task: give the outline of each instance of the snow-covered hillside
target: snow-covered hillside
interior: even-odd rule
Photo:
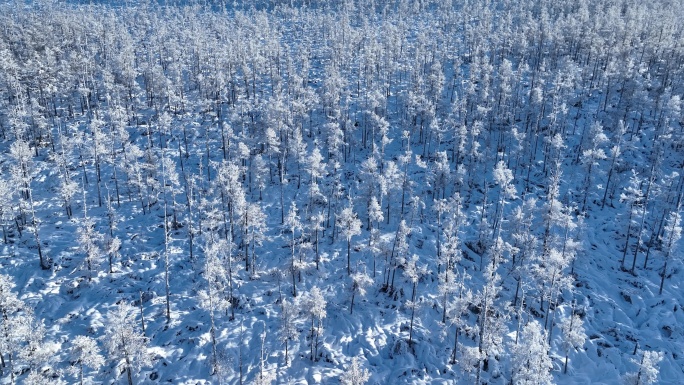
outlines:
[[[197,4],[139,1],[123,4],[44,1],[7,1],[0,5],[0,303],[0,383],[357,384],[680,384],[684,375],[684,329],[681,215],[684,176],[682,96],[684,89],[682,2],[588,1],[347,0],[339,2]]]

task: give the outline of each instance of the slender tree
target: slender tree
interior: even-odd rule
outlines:
[[[577,351],[584,343],[586,339],[586,336],[582,318],[576,314],[572,314],[561,322],[561,326],[563,341],[563,347],[565,355],[563,373],[567,373],[569,352],[573,351]]]
[[[667,220],[661,240],[662,246],[663,244],[664,260],[663,267],[661,273],[661,280],[658,293],[662,295],[665,280],[667,276],[667,270],[669,262],[675,246],[681,238],[682,227],[681,226],[681,215],[678,206],[675,211],[671,212]]]
[[[427,270],[425,266],[419,266],[418,263],[419,257],[415,253],[406,263],[404,266],[404,277],[412,284],[411,299],[406,302],[406,306],[411,310],[411,314],[409,330],[409,345],[413,344],[413,329],[415,316],[415,312],[418,306],[417,297],[417,285],[422,276],[426,274]]]
[[[135,376],[141,368],[151,365],[152,361],[147,347],[148,343],[148,339],[137,329],[135,319],[135,308],[122,299],[116,307],[108,312],[107,317],[107,322],[105,326],[104,342],[108,353],[108,359],[114,362],[117,366],[122,365],[126,375],[128,384],[133,385]]]
[[[340,379],[340,383],[344,385],[363,385],[367,382],[370,377],[370,374],[368,370],[361,367],[361,363],[359,357],[355,356],[352,360],[349,366],[345,372],[341,375]]]
[[[97,372],[104,363],[104,357],[102,356],[96,340],[90,337],[78,335],[74,338],[71,344],[71,360],[73,367],[77,373],[80,384],[90,383],[90,377],[86,377],[86,368]]]
[[[657,382],[659,374],[658,365],[663,358],[663,353],[654,351],[644,351],[640,361],[632,360],[633,362],[637,364],[638,370],[635,372],[630,372],[623,377],[624,383],[631,385],[649,385]]]
[[[533,385],[531,384],[544,385],[549,385],[554,383],[551,371],[553,367],[552,361],[549,355],[550,348],[541,326],[536,320],[531,320],[523,329],[521,339],[522,343],[511,346],[512,382],[516,384]]]
[[[339,215],[337,215],[337,225],[345,238],[347,242],[347,271],[348,275],[351,275],[351,261],[350,257],[351,245],[351,238],[361,234],[362,225],[361,221],[353,210],[352,202],[350,197],[347,207],[343,208]]]
[[[310,336],[310,359],[315,362],[318,354],[318,341],[323,331],[322,324],[323,319],[326,317],[326,308],[327,302],[324,297],[323,294],[319,288],[314,286],[309,292],[305,298],[304,307],[311,320]]]
[[[351,275],[351,295],[350,314],[353,314],[354,301],[357,296],[365,296],[367,291],[367,287],[371,285],[374,281],[364,272],[357,271]]]
[[[283,343],[285,348],[284,357],[286,366],[289,366],[289,361],[290,341],[295,341],[299,334],[298,323],[298,304],[287,301],[287,299],[283,299],[281,305],[279,333],[279,338]]]

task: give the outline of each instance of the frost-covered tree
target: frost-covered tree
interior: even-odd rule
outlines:
[[[309,174],[309,181],[311,185],[319,183],[319,179],[325,174],[326,168],[326,164],[324,163],[324,159],[320,152],[320,150],[316,145],[311,152],[308,158],[306,158],[304,162],[306,170]],[[313,199],[313,196],[309,198]]]
[[[144,154],[140,147],[134,143],[129,143],[124,148],[123,161],[122,165],[127,177],[128,191],[129,200],[131,199],[131,195],[133,192],[137,193],[143,213],[145,213],[150,202],[145,202],[144,198],[147,192],[146,175],[146,165],[140,161]]]
[[[318,354],[318,341],[323,331],[322,324],[323,319],[326,317],[326,309],[327,303],[321,291],[318,287],[314,286],[306,296],[302,303],[304,308],[311,320],[310,337],[310,360],[315,361]]]
[[[401,207],[399,212],[400,218],[404,218],[404,210],[406,203],[407,195],[410,199],[412,188],[416,182],[410,177],[409,168],[413,162],[413,155],[410,144],[410,135],[406,130],[402,136],[406,141],[404,153],[398,156],[398,162],[400,171],[398,180],[397,181],[401,190]],[[417,155],[416,160],[419,165],[422,163]]]
[[[366,295],[367,289],[368,286],[372,285],[373,281],[366,272],[358,271],[351,275],[351,295],[350,314],[353,314],[354,299],[358,296],[362,297]]]
[[[493,172],[493,176],[495,183],[499,186],[498,197],[496,205],[494,223],[494,237],[497,238],[500,236],[501,223],[503,219],[504,210],[509,201],[517,198],[517,192],[513,182],[513,173],[506,165],[504,161],[499,161],[496,166]]]
[[[24,303],[18,297],[14,290],[15,284],[11,277],[5,274],[0,274],[0,367],[4,373],[4,368],[8,367],[9,374],[12,385],[15,380],[15,372],[16,358],[20,351],[25,338],[26,330],[23,326],[25,318],[21,312],[25,307]]]
[[[464,317],[470,312],[470,306],[473,301],[473,295],[471,290],[467,288],[465,283],[470,277],[464,272],[457,281],[456,287],[454,287],[454,292],[458,293],[447,304],[448,323],[454,326],[454,343],[450,361],[451,364],[455,364],[458,358],[457,353],[459,349],[459,337],[467,325],[467,317]]]
[[[645,182],[645,188],[643,191],[643,198],[640,206],[635,207],[638,215],[634,218],[639,218],[638,224],[636,228],[636,246],[634,250],[632,265],[630,271],[634,276],[637,257],[644,244],[644,239],[647,233],[649,213],[651,207],[650,203],[658,193],[656,180],[659,175],[659,171],[662,160],[662,145],[655,143],[656,148],[652,152],[652,160],[648,177]],[[660,140],[654,139],[656,143]]]
[[[553,384],[553,377],[551,373],[553,366],[551,358],[549,356],[549,346],[544,332],[540,324],[535,320],[531,320],[523,329],[521,339],[521,343],[511,346],[511,378],[513,383],[523,385],[549,385]]]
[[[285,366],[288,366],[290,341],[296,340],[299,335],[298,320],[299,311],[298,310],[298,304],[283,299],[281,304],[280,321],[278,332],[279,340],[283,342],[285,349]]]
[[[245,222],[243,220],[247,204],[245,193],[242,184],[242,180],[244,168],[233,162],[228,162],[224,161],[218,167],[215,181],[217,193],[220,198],[223,211],[222,215],[224,231],[224,236],[231,234],[233,238],[238,234],[235,228],[235,224],[239,225],[241,229]]]
[[[603,131],[603,127],[598,122],[594,122],[589,129],[590,146],[582,152],[581,161],[585,167],[584,171],[585,173],[583,187],[584,194],[581,211],[585,211],[589,193],[592,189],[592,182],[594,177],[595,167],[599,165],[599,161],[603,160],[607,158],[605,152],[601,147],[609,140]]]
[[[98,199],[98,206],[102,207],[101,180],[102,182],[101,174],[102,162],[104,157],[107,153],[107,149],[112,146],[107,144],[107,142],[112,136],[106,135],[103,130],[105,122],[96,116],[88,125],[89,134],[84,141],[85,146],[84,151],[95,168],[96,184]]]
[[[645,196],[641,188],[643,181],[638,175],[635,170],[633,170],[628,185],[620,195],[620,201],[624,203],[628,206],[628,210],[627,228],[625,236],[625,244],[623,250],[623,254],[621,262],[621,268],[625,270],[625,262],[629,246],[630,239],[634,236],[634,230],[639,226],[639,218],[644,215],[645,215],[643,207],[645,204]]]
[[[448,214],[442,234],[443,241],[438,242],[438,249],[439,263],[443,270],[439,275],[439,282],[438,291],[443,297],[443,309],[442,322],[446,323],[447,304],[449,297],[458,290],[456,282],[456,267],[461,258],[461,243],[460,228],[462,203],[459,194],[455,193],[449,203],[443,203],[450,216]]]
[[[65,178],[60,181],[59,194],[63,200],[66,213],[68,218],[71,219],[73,214],[72,205],[72,198],[78,193],[79,187],[77,183],[65,177]]]
[[[623,161],[622,156],[624,151],[623,138],[627,130],[627,126],[621,119],[618,124],[618,128],[614,136],[613,145],[610,150],[610,165],[608,171],[606,183],[604,190],[604,194],[602,199],[601,208],[605,207],[606,200],[609,195],[609,192],[614,191],[614,189],[611,182],[617,169]],[[612,192],[611,195],[611,207],[612,205]]]
[[[116,307],[108,312],[105,325],[105,331],[103,340],[108,354],[108,360],[113,362],[117,367],[122,366],[126,373],[128,385],[133,385],[135,376],[141,368],[148,366],[152,364],[151,356],[148,352],[148,338],[144,336],[142,332],[138,330],[135,318],[136,309],[122,299]]]
[[[476,381],[479,383],[482,370],[487,370],[490,360],[501,354],[504,350],[503,336],[508,332],[506,327],[507,315],[496,303],[498,295],[502,288],[500,283],[501,279],[500,275],[494,272],[494,268],[491,264],[487,264],[484,273],[486,281],[480,292],[475,295],[475,301],[480,311],[478,315],[478,345]]]
[[[87,270],[88,276],[88,280],[90,281],[104,259],[104,253],[101,247],[101,244],[104,238],[100,233],[95,230],[95,222],[88,216],[84,205],[84,217],[78,230],[78,239],[79,247],[85,255],[85,259],[84,264]]]
[[[50,264],[47,258],[44,254],[39,234],[39,221],[36,215],[32,184],[34,177],[33,173],[35,173],[31,150],[28,143],[22,140],[16,140],[10,147],[10,156],[14,161],[10,170],[11,175],[19,190],[22,197],[22,202],[26,203],[31,216],[31,226],[35,241],[39,258],[40,266],[44,271],[50,268]],[[20,208],[23,214],[24,210]],[[25,217],[24,213],[21,217]]]
[[[265,232],[267,229],[266,220],[267,218],[260,203],[247,203],[244,212],[244,223],[243,227],[245,232],[243,235],[244,240],[245,258],[245,269],[251,272],[252,277],[258,277],[258,272],[256,247],[261,246],[266,238]]]
[[[409,345],[411,345],[413,341],[413,329],[415,316],[415,312],[418,306],[417,297],[417,285],[422,276],[427,273],[427,267],[418,265],[419,257],[415,253],[411,258],[407,260],[404,266],[404,277],[412,284],[411,299],[406,302],[406,306],[411,310],[411,314],[409,330]]]
[[[81,385],[91,382],[91,378],[87,376],[86,368],[91,370],[97,372],[104,363],[104,358],[101,354],[99,347],[96,340],[88,336],[79,335],[74,338],[71,343],[70,360],[73,370],[77,375]]]
[[[343,385],[363,385],[367,382],[370,377],[370,372],[366,369],[362,368],[359,356],[354,356],[349,366],[343,373],[340,377],[340,383]]]
[[[636,364],[639,369],[635,372],[627,373],[623,378],[624,383],[627,385],[647,385],[654,384],[658,380],[659,372],[658,365],[663,358],[663,353],[654,351],[644,351],[640,361],[632,360],[632,362]]]
[[[389,260],[387,261],[385,270],[386,274],[385,288],[391,293],[394,289],[394,276],[395,278],[397,268],[406,260],[409,249],[408,237],[412,230],[407,225],[405,220],[402,220],[399,225],[396,231],[391,253],[389,255]]]
[[[567,374],[568,360],[569,354],[571,351],[575,351],[582,347],[586,339],[586,336],[582,318],[576,314],[572,314],[561,322],[560,328],[562,332],[563,343],[562,343],[565,355],[564,366],[563,372]]]
[[[34,314],[33,309],[25,307],[21,316],[20,321],[16,326],[23,334],[23,344],[19,352],[18,356],[22,361],[32,372],[41,372],[50,365],[58,350],[57,344],[50,342],[47,338],[47,331],[42,319],[37,318]]]
[[[435,160],[429,169],[430,175],[430,184],[433,189],[432,198],[435,199],[444,199],[446,195],[448,186],[451,178],[451,170],[446,151],[440,151],[435,154]]]
[[[347,271],[348,275],[351,275],[351,261],[350,257],[351,245],[351,238],[361,234],[362,223],[353,209],[351,198],[350,197],[348,204],[337,216],[336,223],[347,242]]]
[[[567,254],[560,250],[552,248],[547,256],[538,256],[531,266],[531,273],[535,277],[540,295],[540,310],[544,312],[545,324],[544,323],[545,330],[550,330],[553,326],[551,318],[550,320],[551,309],[555,309],[556,302],[561,291],[570,288],[572,283],[572,277],[567,274],[566,269],[570,263],[570,259]]]
[[[112,203],[108,195],[107,204],[107,221],[109,232],[105,236],[105,248],[104,252],[107,254],[108,260],[108,270],[111,275],[113,272],[113,263],[116,258],[119,257],[121,246],[121,241],[118,237],[114,235],[115,230],[117,230],[120,219],[112,204]]]
[[[511,216],[512,226],[513,249],[512,258],[513,274],[517,282],[515,295],[514,296],[513,307],[517,305],[519,296],[522,288],[524,275],[528,270],[529,265],[528,261],[533,260],[532,256],[535,254],[538,244],[538,240],[533,230],[533,222],[537,200],[534,198],[529,198],[520,205],[514,208]]]
[[[678,206],[677,209],[671,212],[667,219],[663,234],[661,237],[661,242],[663,246],[664,258],[664,263],[661,273],[661,280],[659,288],[659,294],[662,294],[665,280],[667,276],[667,272],[668,264],[672,255],[676,245],[681,238],[682,229],[681,224],[681,215]]]
[[[386,197],[387,203],[386,220],[389,225],[390,222],[390,213],[392,192],[401,188],[402,175],[400,170],[396,163],[392,161],[388,161],[383,164],[382,173],[378,181],[380,187],[381,197]]]
[[[273,381],[277,380],[277,374],[266,370],[266,361],[265,357],[266,353],[265,347],[266,343],[266,332],[267,331],[263,330],[260,336],[260,344],[259,371],[254,380],[254,385],[271,385]]]
[[[168,216],[169,207],[171,211],[172,221],[170,227],[174,229],[177,229],[179,225],[178,220],[177,196],[181,187],[180,182],[179,175],[177,170],[176,163],[171,157],[166,156],[161,159],[161,170],[163,185],[162,187],[164,196],[164,206]],[[167,201],[169,195],[171,198],[170,206]]]
[[[267,185],[268,181],[268,171],[266,162],[261,154],[257,154],[254,158],[251,163],[252,170],[251,174],[253,183],[255,184],[259,191],[259,200],[263,200],[263,192]]]
[[[15,194],[14,195],[15,190],[8,181],[4,177],[0,177],[0,227],[2,227],[3,237],[3,243],[8,244],[8,225],[10,224],[13,217],[14,211],[13,203]]]
[[[325,220],[325,216],[321,211],[310,216],[309,221],[309,230],[313,235],[314,239],[313,244],[315,256],[316,269],[319,269],[321,260],[319,247],[321,234],[325,228],[323,225]]]
[[[361,187],[363,191],[365,201],[368,212],[368,218],[367,229],[370,229],[374,224],[371,218],[371,212],[376,208],[370,208],[374,203],[379,204],[377,200],[377,195],[380,191],[378,184],[378,179],[381,175],[380,173],[378,161],[375,156],[370,156],[361,163],[359,173],[360,173]]]
[[[564,206],[560,199],[560,185],[562,178],[562,171],[560,168],[560,164],[556,164],[555,168],[551,170],[548,180],[546,199],[543,205],[542,212],[542,217],[544,229],[542,251],[544,253],[548,253],[549,249],[553,246],[553,235],[554,231],[563,220],[563,213]]]
[[[301,237],[301,232],[303,228],[297,208],[295,203],[293,201],[284,222],[284,227],[291,235],[290,243],[291,259],[289,268],[292,276],[292,283],[293,287],[292,291],[293,297],[297,297],[296,278],[297,273],[302,267],[296,257],[296,241],[298,237]],[[296,233],[300,231],[300,234]]]
[[[215,242],[209,243],[205,249],[204,279],[206,280],[206,288],[199,291],[198,294],[200,307],[208,311],[210,319],[210,333],[212,348],[213,369],[215,374],[219,364],[217,349],[216,332],[216,317],[222,312],[226,312],[229,308],[234,312],[232,305],[232,280],[231,275],[226,270],[226,265],[220,256],[225,252],[229,254],[230,250],[226,250],[227,244],[220,239]],[[227,267],[232,268],[231,261],[228,259]],[[230,319],[234,318],[233,312]]]

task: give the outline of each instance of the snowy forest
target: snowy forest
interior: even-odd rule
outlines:
[[[680,0],[409,0],[111,1],[3,0],[0,9],[0,384],[499,384],[681,384],[684,377],[684,275],[681,241],[684,185],[684,2]]]

